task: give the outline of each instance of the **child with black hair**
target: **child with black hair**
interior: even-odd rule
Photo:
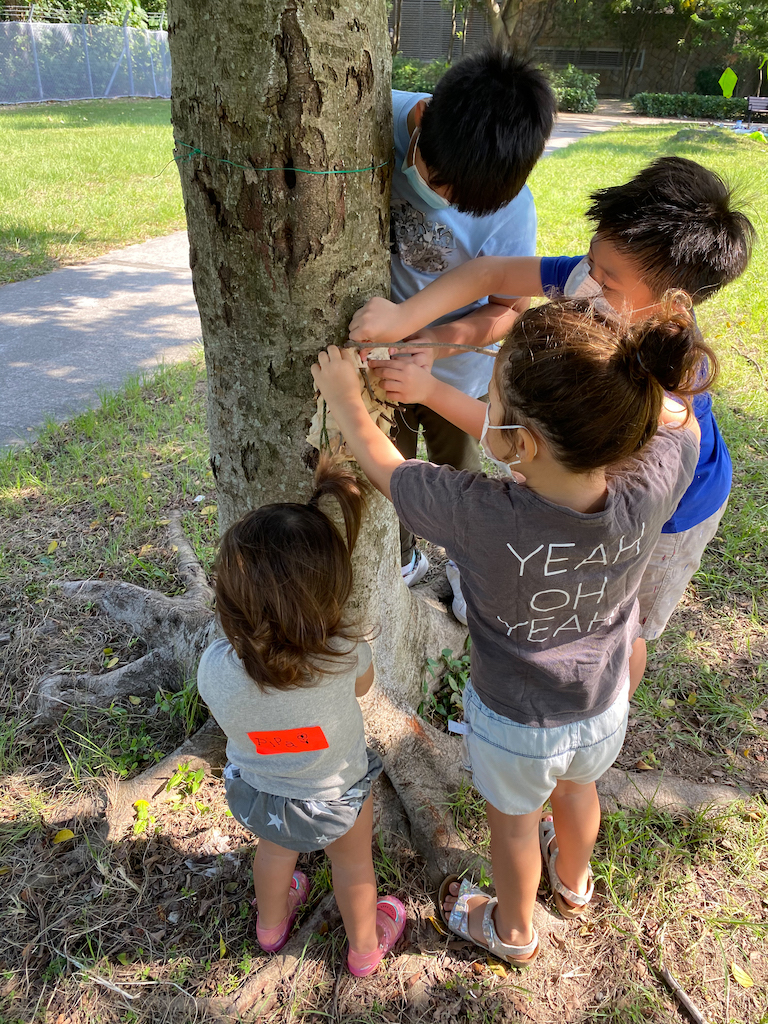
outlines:
[[[627,723],[629,655],[638,630],[636,588],[662,527],[693,477],[698,453],[698,424],[687,410],[666,408],[665,391],[684,400],[709,384],[714,374],[701,368],[709,353],[684,305],[677,303],[635,327],[595,311],[585,300],[559,300],[528,311],[517,320],[495,361],[487,404],[464,395],[420,369],[412,397],[453,420],[478,439],[494,462],[521,470],[525,484],[404,458],[370,420],[361,398],[353,352],[330,347],[312,368],[313,377],[348,445],[373,485],[393,501],[401,522],[446,550],[462,570],[471,640],[471,681],[464,690],[465,762],[487,804],[496,899],[451,875],[441,886],[440,907],[451,929],[514,965],[529,964],[539,949],[532,916],[543,857],[559,909],[570,916],[581,913],[594,892],[589,864],[601,817],[595,783],[620,751]],[[541,819],[542,804],[551,799],[553,820]],[[661,418],[679,425],[657,429]]]
[[[590,296],[598,308],[619,313],[635,323],[655,313],[668,289],[685,290],[695,306],[741,275],[749,260],[755,230],[746,215],[733,207],[732,193],[718,175],[694,161],[677,157],[659,158],[626,183],[594,192],[586,214],[597,226],[587,256],[524,259],[481,258],[447,274],[399,306],[380,298],[371,299],[353,318],[349,337],[356,341],[371,340],[381,345],[416,333],[431,341],[430,332],[418,328],[453,308],[496,290],[512,290],[534,295]],[[645,662],[645,640],[659,637],[700,563],[704,548],[716,532],[727,502],[732,474],[730,457],[713,415],[711,395],[705,391],[696,395],[692,407],[701,428],[701,449],[695,478],[663,530],[642,581],[639,594],[641,630],[633,688],[639,684]],[[385,365],[372,362],[392,400],[409,401],[407,378],[418,369],[405,357]],[[449,578],[454,589],[454,613],[466,622],[459,576],[449,565]],[[422,350],[417,361],[421,367],[430,365],[433,350]]]
[[[445,272],[479,256],[534,256],[536,241],[536,217],[533,199],[524,182],[541,154],[552,127],[556,104],[544,73],[511,52],[491,49],[456,62],[439,81],[433,94],[393,91],[395,158],[391,202],[392,299],[401,303]],[[393,437],[406,458],[415,455],[420,428],[433,461],[459,468],[480,469],[477,444],[465,432],[416,403],[396,410]],[[529,303],[503,293],[453,309],[432,327],[433,337],[446,346],[482,345],[491,334],[500,335]],[[438,377],[474,397],[486,395],[490,371],[488,360],[465,348],[441,361],[434,371]],[[421,579],[429,566],[410,532],[401,528],[401,560],[404,578],[409,586]]]
[[[377,900],[372,854],[372,783],[383,769],[380,757],[366,746],[362,715],[356,698],[366,693],[374,680],[370,648],[349,618],[345,608],[352,586],[351,558],[366,501],[359,481],[352,472],[322,456],[315,477],[316,489],[308,504],[269,504],[247,514],[223,534],[216,563],[216,603],[225,638],[214,641],[202,655],[198,672],[198,690],[227,737],[226,796],[232,815],[260,839],[252,868],[257,907],[256,934],[264,952],[276,952],[286,944],[297,913],[309,895],[308,878],[295,869],[298,853],[324,849],[332,863],[334,892],[349,941],[348,968],[356,977],[370,975],[404,932],[405,908],[395,896]],[[333,497],[342,508],[347,542],[318,505],[322,496]]]

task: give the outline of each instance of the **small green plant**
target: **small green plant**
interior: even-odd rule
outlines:
[[[151,812],[151,806],[149,802],[143,799],[135,802],[134,806],[136,810],[136,819],[133,826],[133,831],[136,836],[143,834],[149,828],[154,826],[156,822],[156,818]]]
[[[203,723],[206,717],[206,709],[199,696],[195,679],[188,679],[179,691],[175,692],[160,690],[155,694],[155,703],[161,711],[166,712],[171,720],[178,719],[183,723],[185,735],[189,736]]]
[[[558,111],[577,112],[591,112],[595,110],[598,104],[596,89],[599,84],[599,75],[580,70],[569,64],[563,69],[550,72],[550,80],[557,102]]]
[[[194,796],[200,788],[205,776],[205,768],[200,768],[194,771],[188,764],[179,765],[166,784],[166,791],[170,793],[174,789],[177,796],[182,802],[185,798]]]
[[[427,659],[426,671],[433,680],[441,679],[441,685],[437,691],[430,694],[429,678],[425,678],[421,686],[426,698],[419,706],[419,714],[437,724],[443,724],[461,717],[463,713],[463,691],[469,678],[470,666],[469,639],[464,650],[457,658],[449,648],[443,650],[439,659]]]

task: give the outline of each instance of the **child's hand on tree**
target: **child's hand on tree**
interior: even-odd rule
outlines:
[[[428,404],[432,388],[436,380],[429,371],[424,369],[410,356],[388,360],[371,360],[369,364],[391,401],[406,404]]]
[[[401,305],[379,297],[372,297],[354,315],[350,324],[349,336],[351,340],[359,343],[369,341],[374,345],[383,345],[402,340],[411,332],[405,324],[405,318],[401,311]]]
[[[318,362],[312,365],[311,370],[315,384],[330,407],[362,400],[360,395],[361,381],[355,353],[352,349],[340,350],[336,345],[330,345],[327,349],[318,353]]]

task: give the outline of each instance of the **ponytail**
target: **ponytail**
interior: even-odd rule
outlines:
[[[681,400],[690,409],[690,398],[710,387],[717,374],[717,358],[704,342],[692,316],[690,298],[683,292],[671,292],[665,297],[662,311],[645,322],[633,325],[616,316],[599,312],[588,301],[568,299],[554,301],[526,311],[516,322],[497,359],[494,375],[504,412],[504,423],[518,423],[543,439],[558,462],[574,473],[585,473],[617,463],[637,452],[657,431],[665,392]]]
[[[704,342],[691,313],[691,301],[686,292],[670,291],[663,298],[662,311],[647,320],[627,328],[618,340],[618,349],[629,378],[642,386],[642,382],[651,379],[657,381],[666,392],[689,404],[690,397],[709,389],[715,381],[719,369],[716,354]]]
[[[335,499],[341,509],[345,529],[347,548],[351,556],[355,547],[366,505],[366,497],[362,482],[349,468],[333,461],[329,452],[321,452],[315,474],[315,489],[307,505],[319,509],[320,498],[327,497]]]

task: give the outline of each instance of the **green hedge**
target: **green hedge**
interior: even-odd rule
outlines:
[[[558,71],[550,70],[549,75],[551,84],[556,97],[559,111],[574,112],[591,112],[595,110],[598,104],[596,89],[599,83],[599,75],[580,70],[569,64],[566,68]]]
[[[437,60],[426,62],[398,54],[393,58],[392,67],[392,88],[398,90],[416,92],[432,93],[438,81],[450,66],[446,61]]]
[[[747,98],[728,98],[721,96],[708,96],[691,93],[677,94],[638,93],[632,99],[634,108],[637,114],[655,117],[675,117],[723,119],[738,119],[747,116]]]
[[[599,83],[599,76],[581,71],[570,65],[558,71],[547,69],[560,111],[591,112],[597,107],[596,87]],[[393,58],[392,73],[392,84],[394,89],[406,91],[432,93],[439,80],[450,66],[447,62],[440,60],[427,62],[398,54]]]

